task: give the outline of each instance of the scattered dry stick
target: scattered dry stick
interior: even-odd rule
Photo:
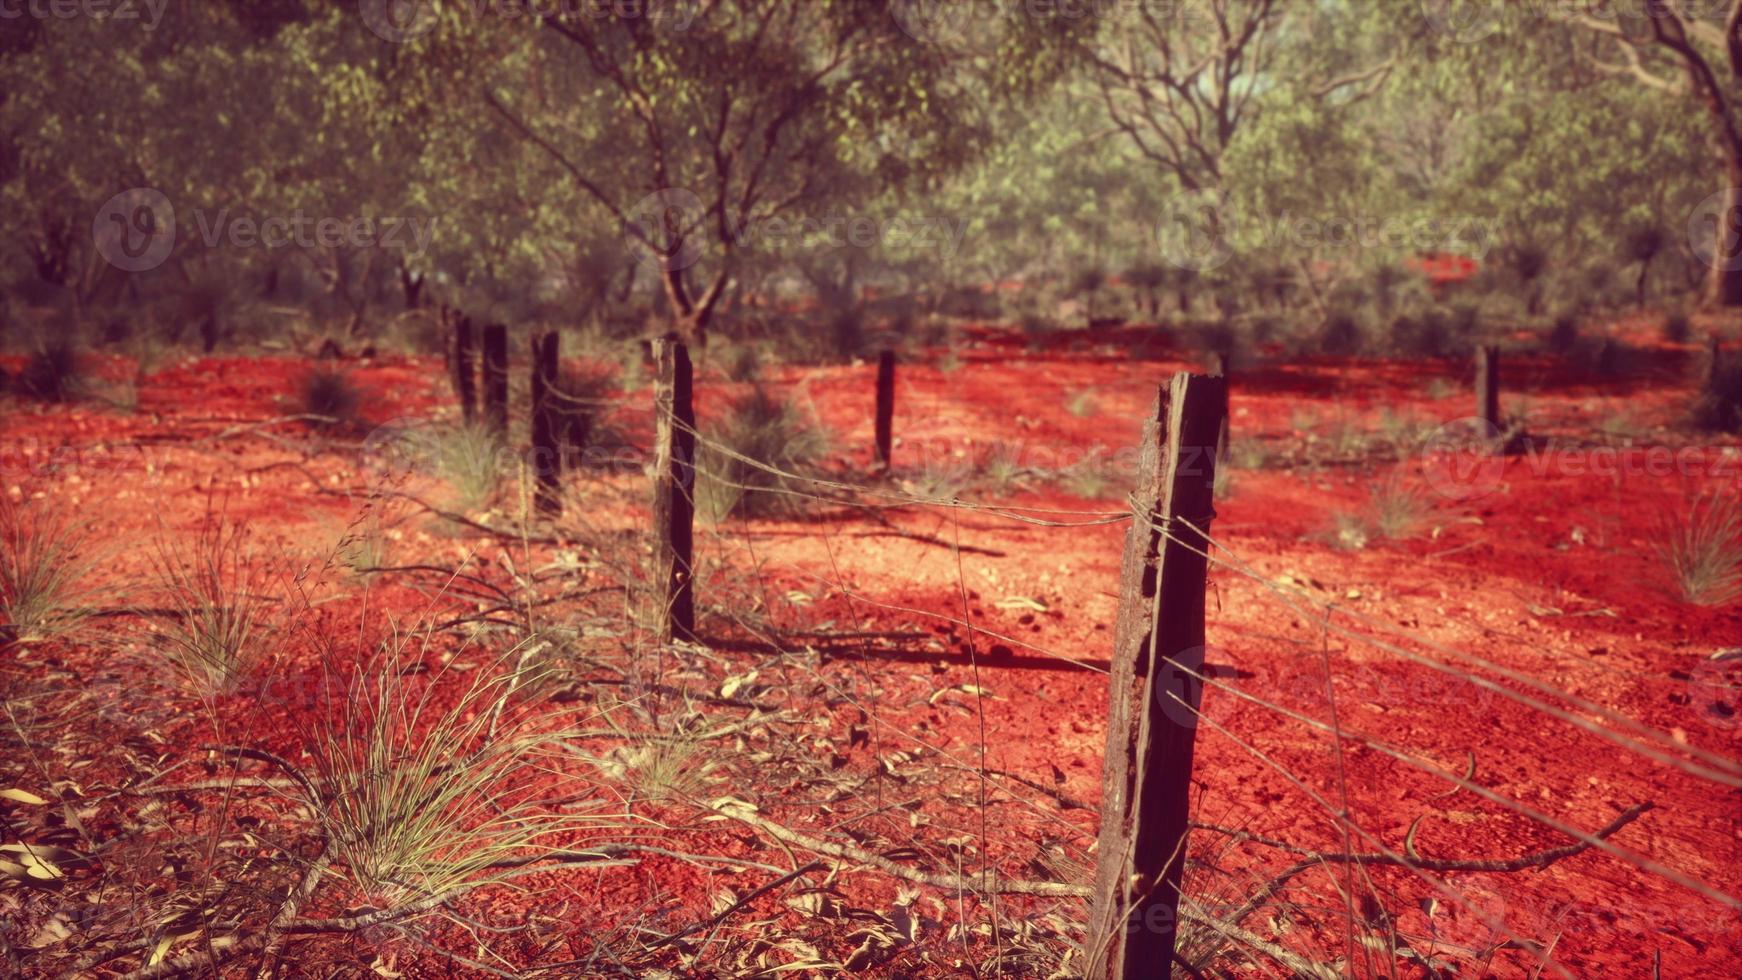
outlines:
[[[750,825],[782,841],[817,853],[861,863],[899,878],[942,889],[1059,897],[1088,897],[1090,888],[1066,883],[1019,880],[994,880],[989,886],[979,879],[950,874],[926,872],[904,866],[888,859],[857,847],[824,841],[774,823],[742,807],[714,808],[721,815]]]

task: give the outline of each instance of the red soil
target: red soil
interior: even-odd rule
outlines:
[[[1742,472],[1734,443],[1697,443],[1677,429],[1692,351],[1652,346],[1632,378],[1599,381],[1525,355],[1506,364],[1509,408],[1527,411],[1531,434],[1582,447],[1575,453],[1528,452],[1470,472],[1424,468],[1423,462],[1319,464],[1341,429],[1375,430],[1384,411],[1439,425],[1467,414],[1464,365],[1319,359],[1236,366],[1233,439],[1262,442],[1274,465],[1239,472],[1211,530],[1231,558],[1213,571],[1209,634],[1219,681],[1206,692],[1196,758],[1196,818],[1314,850],[1402,851],[1410,828],[1425,858],[1506,858],[1567,844],[1564,833],[1367,744],[1382,744],[1568,827],[1591,833],[1639,802],[1657,806],[1612,838],[1624,856],[1588,851],[1536,871],[1415,874],[1395,868],[1309,870],[1285,893],[1296,905],[1262,909],[1246,927],[1314,958],[1356,957],[1346,973],[1370,973],[1333,885],[1384,897],[1362,932],[1383,933],[1383,916],[1422,953],[1503,947],[1480,958],[1492,976],[1531,976],[1545,959],[1575,976],[1726,976],[1742,975],[1742,917],[1723,904],[1637,864],[1648,860],[1713,891],[1742,895],[1742,796],[1592,731],[1617,732],[1616,714],[1669,737],[1662,756],[1685,763],[1687,746],[1738,758],[1742,719],[1709,654],[1742,644],[1742,607],[1694,608],[1673,598],[1650,542],[1654,516],[1697,486],[1734,495]],[[1194,363],[1136,331],[1080,332],[1036,352],[1020,338],[988,330],[971,335],[953,371],[930,355],[911,355],[899,373],[895,485],[913,486],[1002,454],[1035,471],[1112,466],[1104,489],[1082,498],[1031,471],[1003,490],[974,485],[962,495],[1072,527],[1020,522],[981,508],[883,510],[880,523],[852,510],[708,530],[700,545],[705,560],[761,569],[755,589],[781,626],[924,636],[827,647],[808,704],[814,746],[860,780],[854,793],[819,806],[814,789],[767,769],[751,784],[722,787],[779,823],[821,837],[852,813],[855,835],[912,846],[902,863],[952,871],[951,837],[966,838],[969,870],[983,847],[1005,877],[1040,878],[1034,863],[1092,863],[1097,799],[1122,523],[1089,523],[1121,508],[1140,419],[1159,382]],[[302,361],[224,357],[181,362],[145,381],[137,414],[8,403],[4,423],[6,485],[68,493],[116,540],[197,526],[209,493],[290,561],[312,563],[358,509],[353,455],[309,452],[297,426],[251,427],[289,413]],[[573,958],[643,914],[656,932],[705,918],[717,887],[746,891],[766,879],[651,858],[630,869],[547,873],[480,900],[470,914],[552,915]],[[203,718],[162,689],[117,686],[116,711],[184,746],[221,737],[292,749],[283,701],[244,693]],[[871,366],[775,368],[769,380],[806,398],[836,440],[843,474],[869,472]],[[989,914],[954,892],[921,888],[926,933],[870,973],[893,976],[965,975],[989,937],[951,938],[947,924]],[[1326,530],[1391,476],[1426,481],[1432,506],[1416,536],[1341,551]],[[449,411],[438,360],[389,357],[354,365],[372,423]],[[1295,857],[1204,830],[1193,838],[1193,857],[1216,865],[1187,879],[1204,903],[1224,911]],[[782,864],[749,835],[672,811],[669,846]],[[321,633],[342,637],[364,614],[412,613],[430,601],[410,588],[387,587],[321,607]],[[849,922],[819,934],[771,894],[750,915],[772,936],[800,927],[825,959],[845,959],[856,943]],[[850,867],[833,886],[846,906],[889,914],[905,883]],[[415,534],[426,561],[515,561],[515,549],[484,538]],[[1080,902],[1004,899],[999,929],[1080,919]],[[1002,771],[1027,781],[954,775],[948,795],[906,788],[909,775],[948,764]],[[704,424],[738,388],[714,376],[704,357],[698,399]],[[1706,447],[1667,474],[1653,470],[1644,446]],[[1609,453],[1596,423],[1625,411],[1635,424]],[[443,976],[454,968],[409,947],[397,962]],[[646,392],[628,396],[625,429],[644,432]],[[53,658],[89,671],[94,653],[67,648]],[[0,783],[30,786],[27,770],[7,764]],[[767,655],[724,653],[741,672]],[[142,574],[149,562],[132,552],[117,567]],[[1512,697],[1525,694],[1555,707],[1560,718]],[[1346,837],[1333,812],[1344,809],[1358,831]]]

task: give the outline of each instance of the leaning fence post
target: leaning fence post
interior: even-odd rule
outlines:
[[[507,331],[503,324],[486,325],[483,334],[483,399],[484,417],[487,424],[499,433],[505,433],[507,428],[508,362]]]
[[[1499,347],[1492,345],[1483,345],[1477,349],[1475,386],[1479,417],[1490,427],[1490,431],[1497,434],[1503,431],[1500,403],[1500,360]]]
[[[880,352],[876,391],[875,424],[876,460],[878,465],[886,469],[890,466],[892,453],[892,428],[895,394],[895,372],[896,366],[895,351],[885,348]]]
[[[456,392],[460,400],[464,420],[470,423],[476,416],[476,393],[474,369],[474,335],[472,319],[460,314],[454,320],[454,330],[452,364],[453,375]]]
[[[1188,804],[1197,708],[1201,701],[1208,532],[1213,513],[1214,451],[1226,397],[1224,378],[1179,374],[1161,391],[1144,425],[1133,521],[1125,540],[1110,683],[1110,704],[1103,774],[1102,814],[1089,931],[1086,976],[1098,980],[1167,976],[1171,971],[1188,826]]]
[[[561,466],[553,408],[550,403],[557,376],[559,334],[549,330],[534,338],[531,380],[531,437],[535,478],[535,501],[537,509],[543,513],[556,514],[561,512],[560,485]]]
[[[657,637],[660,642],[695,639],[692,561],[695,476],[695,420],[693,408],[693,369],[687,346],[673,336],[655,342],[657,373],[655,385],[654,492],[653,503],[655,578],[664,595],[657,619]]]

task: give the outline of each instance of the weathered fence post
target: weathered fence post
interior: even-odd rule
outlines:
[[[1226,399],[1225,380],[1217,377],[1178,374],[1162,391],[1144,424],[1133,522],[1125,541],[1110,683],[1110,705],[1103,775],[1102,817],[1089,930],[1086,976],[1096,980],[1169,976],[1177,934],[1179,891],[1185,861],[1190,778],[1203,663],[1207,536],[1213,514],[1214,450]]]
[[[1212,352],[1209,374],[1223,379],[1224,400],[1222,410],[1222,421],[1218,434],[1216,449],[1216,459],[1218,467],[1227,465],[1228,454],[1230,449],[1231,426],[1228,399],[1231,392],[1231,371],[1233,358],[1230,348],[1222,347]]]
[[[452,366],[455,389],[461,403],[463,418],[469,423],[476,416],[476,386],[474,370],[474,335],[472,319],[463,315],[457,315],[454,319]]]
[[[1493,433],[1498,434],[1504,431],[1500,407],[1500,358],[1499,347],[1492,345],[1483,345],[1477,348],[1476,363],[1476,394],[1479,417],[1490,427]]]
[[[1721,338],[1717,333],[1712,333],[1708,340],[1705,382],[1705,387],[1709,390],[1715,390],[1723,368],[1723,352]]]
[[[890,465],[892,456],[892,427],[894,408],[896,359],[894,350],[885,349],[880,352],[876,391],[875,425],[876,462],[886,470]]]
[[[508,364],[507,328],[501,324],[486,325],[483,334],[483,412],[486,423],[499,433],[505,433],[507,428]]]
[[[657,616],[659,642],[695,639],[692,563],[695,474],[695,421],[693,409],[693,370],[687,346],[673,336],[655,342],[657,373],[655,385],[654,492],[653,512],[654,530],[655,581],[663,584],[663,604]]]
[[[560,494],[561,458],[557,438],[555,413],[551,403],[557,378],[559,334],[555,331],[547,331],[534,338],[531,380],[531,437],[536,488],[535,503],[541,513],[558,514],[562,509]]]

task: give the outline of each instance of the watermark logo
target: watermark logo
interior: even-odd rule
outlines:
[[[624,221],[625,239],[636,261],[674,271],[689,268],[701,259],[699,233],[707,212],[699,196],[685,188],[667,188],[643,197],[626,215]]]
[[[1460,44],[1479,43],[1499,31],[1503,13],[1502,0],[1421,0],[1422,15],[1433,30]]]
[[[97,252],[114,267],[129,272],[144,272],[161,265],[171,254],[176,241],[176,219],[174,207],[166,195],[153,188],[134,188],[122,192],[109,199],[98,211],[92,223],[92,235]]]
[[[1690,216],[1687,231],[1688,246],[1707,268],[1716,266],[1728,271],[1742,269],[1742,212],[1742,207],[1731,206],[1732,193],[1742,200],[1742,193],[1724,189],[1708,196],[1697,205]]]
[[[368,470],[380,485],[395,485],[414,475],[431,472],[435,467],[440,445],[440,435],[433,422],[415,417],[404,417],[391,420],[373,429],[363,441],[362,456]]]
[[[205,247],[276,248],[292,245],[303,248],[374,248],[400,250],[415,258],[425,254],[433,239],[435,220],[431,218],[309,216],[300,211],[258,219],[247,215],[233,216],[227,208],[212,214],[195,208],[192,224]],[[164,194],[152,188],[135,188],[116,195],[101,207],[92,222],[93,241],[99,254],[114,267],[129,272],[144,272],[161,265],[171,254],[178,240],[178,222],[175,207]]]
[[[374,34],[392,43],[405,43],[423,35],[434,27],[438,15],[432,0],[360,0],[360,12],[365,23]]]
[[[70,20],[80,18],[117,22],[140,22],[144,30],[152,31],[161,23],[168,0],[0,0],[0,21],[28,18],[35,20]]]
[[[1692,672],[1687,683],[1689,706],[1702,723],[1734,733],[1742,724],[1742,648],[1736,648],[1702,659]]]
[[[893,0],[889,7],[891,15],[903,32],[921,43],[937,45],[951,41],[962,35],[971,10],[970,4],[959,0]]]
[[[1210,645],[1189,648],[1164,661],[1156,671],[1157,681],[1151,690],[1157,706],[1170,721],[1183,728],[1196,729],[1202,708],[1205,679],[1231,662],[1224,649]]]
[[[1449,422],[1437,429],[1424,440],[1420,453],[1421,468],[1424,481],[1432,491],[1445,498],[1456,501],[1472,500],[1488,495],[1498,488],[1504,476],[1505,460],[1500,451],[1503,435],[1494,424],[1480,417],[1466,417]]]
[[[1230,259],[1234,252],[1229,236],[1233,214],[1229,202],[1219,190],[1205,190],[1174,195],[1155,227],[1157,243],[1162,259],[1175,267],[1203,272],[1218,268]]]

